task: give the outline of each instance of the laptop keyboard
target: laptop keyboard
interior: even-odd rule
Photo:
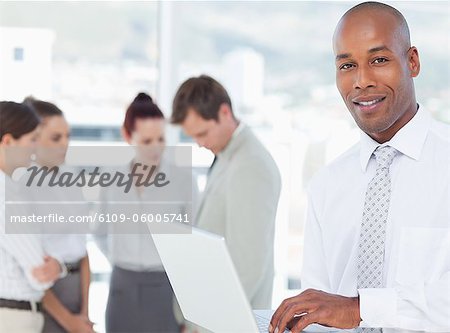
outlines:
[[[256,314],[254,314],[254,315],[258,329],[260,333],[267,333],[270,322],[267,318],[262,317]],[[287,329],[285,329],[284,333],[289,333],[291,332]]]

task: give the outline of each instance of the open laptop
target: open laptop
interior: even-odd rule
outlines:
[[[265,317],[252,312],[251,308],[239,279],[223,238],[196,228],[192,228],[192,233],[184,234],[152,234],[153,239],[183,314],[187,320],[216,333],[267,332],[270,319],[271,312],[265,311]]]

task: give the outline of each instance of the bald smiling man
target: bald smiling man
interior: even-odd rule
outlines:
[[[360,142],[318,173],[310,184],[308,192],[309,202],[305,233],[302,287],[306,290],[297,296],[284,300],[274,314],[269,327],[269,332],[284,332],[285,326],[298,333],[313,322],[331,327],[348,329],[357,328],[357,332],[450,332],[450,169],[450,127],[434,120],[416,101],[413,79],[419,75],[420,63],[417,47],[411,46],[408,25],[402,14],[392,7],[378,2],[366,2],[351,8],[339,21],[333,37],[337,87],[350,113],[361,130]]]

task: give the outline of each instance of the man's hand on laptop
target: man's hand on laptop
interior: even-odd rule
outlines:
[[[300,332],[309,325],[315,323],[325,326],[346,329],[354,328],[360,325],[359,297],[347,297],[331,294],[321,291],[312,289],[308,289],[297,296],[285,299],[273,314],[269,328],[270,333],[284,332],[285,328],[289,328],[294,333]]]

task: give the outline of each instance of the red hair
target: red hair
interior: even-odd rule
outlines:
[[[156,119],[165,119],[164,115],[157,105],[153,101],[151,97],[148,94],[140,92],[135,98],[132,102],[127,109],[123,125],[123,127],[127,134],[131,135],[135,128],[135,124],[137,119],[153,118]]]

